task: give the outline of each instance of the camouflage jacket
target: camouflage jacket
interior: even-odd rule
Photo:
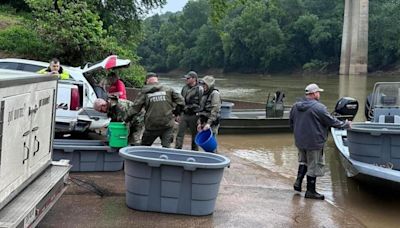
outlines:
[[[184,113],[190,115],[194,115],[200,111],[200,100],[203,94],[203,87],[198,85],[191,87],[189,85],[185,85],[182,89],[181,94],[184,98],[185,102]]]
[[[219,123],[221,108],[221,103],[222,103],[220,94],[218,90],[213,87],[204,93],[201,99],[200,106],[201,111],[199,113],[200,119],[202,122],[206,122],[211,125],[218,125]],[[201,117],[206,117],[204,118]]]
[[[140,112],[144,107],[145,113],[144,121],[146,130],[162,130],[173,126],[174,122],[174,114],[176,115],[180,114],[183,109],[184,105],[184,100],[182,96],[171,88],[167,86],[160,85],[159,83],[155,83],[144,86],[136,99],[135,99],[133,107],[129,110],[129,116],[133,116]]]
[[[113,97],[108,99],[110,106],[107,113],[108,117],[111,118],[111,121],[116,122],[123,122],[127,123],[131,126],[137,125],[143,123],[144,119],[144,113],[145,112],[141,111],[134,117],[129,117],[130,113],[129,112],[132,108],[134,104],[132,101],[121,99],[115,98]]]

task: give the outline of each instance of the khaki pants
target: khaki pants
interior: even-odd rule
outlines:
[[[197,124],[198,116],[194,115],[188,115],[184,114],[181,116],[181,120],[179,124],[178,132],[176,137],[175,148],[180,149],[182,149],[183,145],[184,138],[186,130],[187,129],[189,129],[191,134],[191,149],[197,151],[198,151],[198,147],[195,142],[195,138],[197,133]]]
[[[158,137],[160,137],[162,146],[166,148],[170,148],[170,146],[173,140],[173,127],[171,127],[166,129],[160,130],[151,130],[153,131],[147,130],[145,129],[144,133],[143,133],[141,145],[147,146],[151,146]]]
[[[325,165],[324,160],[323,149],[317,150],[306,150],[298,149],[298,161],[300,165],[307,165],[307,176],[316,177],[323,176],[324,174],[324,167]]]

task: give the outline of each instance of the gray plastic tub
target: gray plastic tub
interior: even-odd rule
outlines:
[[[223,156],[211,153],[162,148],[140,146],[138,147],[125,147],[120,150],[120,155],[125,158],[126,202],[128,207],[139,210],[192,215],[207,215],[213,213],[221,179],[222,179],[224,168],[230,164],[230,160]]]
[[[57,161],[63,159],[68,159],[72,165],[71,171],[79,172],[80,171],[117,171],[123,169],[123,158],[119,156],[118,149],[112,148],[105,144],[105,142],[100,140],[82,140],[60,139],[55,139],[53,143],[53,160]]]
[[[393,166],[393,169],[400,170],[400,125],[390,124],[366,123],[352,123],[352,129],[347,130],[349,151],[351,159],[371,164],[389,166]]]

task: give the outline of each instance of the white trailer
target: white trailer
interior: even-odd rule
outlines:
[[[53,76],[47,76],[30,73],[6,70],[0,70],[0,77],[0,227],[35,227],[65,190],[67,177],[71,166],[67,163],[55,163],[51,160],[54,131],[54,125],[57,82],[57,78]]]

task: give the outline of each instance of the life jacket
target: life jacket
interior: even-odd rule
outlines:
[[[200,103],[204,92],[202,86],[198,85],[196,85],[193,87],[186,86],[181,90],[181,95],[184,97],[185,101],[184,113],[190,115],[194,115],[200,111]]]
[[[212,108],[213,108],[212,103],[213,96],[216,94],[220,94],[218,89],[212,88],[211,87],[211,91],[208,93],[203,95],[202,99],[201,100],[200,107],[201,111],[199,112],[200,122],[204,123],[208,121],[212,114],[211,112],[213,111]],[[216,115],[216,119],[212,121],[211,125],[218,125],[220,121],[221,111],[221,109],[219,109],[217,114]],[[220,99],[220,103],[222,104],[222,99]]]

